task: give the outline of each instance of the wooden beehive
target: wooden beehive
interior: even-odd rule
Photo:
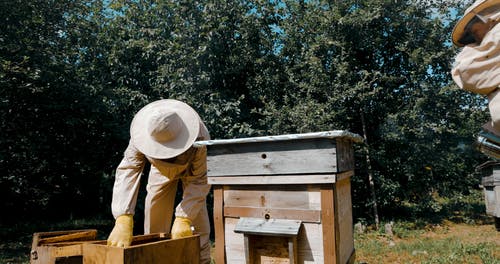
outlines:
[[[96,238],[97,230],[93,229],[89,229],[85,230],[72,230],[64,231],[42,232],[34,233],[32,242],[32,246],[30,256],[30,264],[81,264],[83,259],[82,254],[82,245],[85,243],[90,243],[97,242]]]
[[[206,145],[208,149],[208,180],[214,189],[215,257],[217,264],[226,263],[346,263],[354,261],[354,250],[350,178],[353,174],[354,168],[353,142],[362,141],[360,136],[344,131],[329,131],[313,133],[223,140],[198,141],[194,145]]]
[[[198,264],[200,257],[200,253],[199,234],[178,239],[170,239],[165,233],[152,234],[139,236],[135,236],[130,247],[121,247],[107,246],[105,241],[102,243],[89,243],[83,245],[83,264],[101,264],[105,263],[122,264],[155,263]]]
[[[500,162],[494,162],[485,168],[483,170],[483,175],[481,183],[483,188],[483,191],[485,199],[486,213],[496,218],[500,218]]]

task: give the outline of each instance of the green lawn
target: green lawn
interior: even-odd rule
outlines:
[[[402,232],[395,231],[393,236],[389,236],[382,231],[378,232],[373,231],[361,234],[356,234],[355,238],[356,258],[356,263],[368,263],[372,264],[379,263],[434,263],[438,264],[478,263],[491,264],[500,263],[500,232],[497,232],[493,224],[474,225],[470,224],[458,224],[444,221],[444,223],[437,225],[430,225],[422,229],[413,230],[399,229]],[[400,224],[396,223],[396,227]]]

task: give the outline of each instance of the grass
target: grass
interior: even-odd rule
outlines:
[[[410,229],[411,223],[405,222],[395,223],[393,229],[393,237],[388,236],[384,231],[369,231],[365,233],[355,235],[356,263],[360,264],[365,263],[373,264],[382,263],[412,263],[443,264],[474,263],[495,264],[500,263],[500,232],[497,232],[493,224],[475,224],[455,223],[446,221],[442,224],[429,226],[424,228]],[[20,236],[16,239],[11,238],[3,241],[0,245],[0,263],[29,263],[29,255],[31,244],[31,232]],[[88,221],[81,220],[62,223],[53,226],[52,230],[64,230],[99,227],[108,227],[107,223],[100,223],[103,221]],[[17,230],[22,233],[22,225],[17,225]]]
[[[395,220],[392,224],[392,234],[386,232],[384,222],[379,230],[371,230],[367,232],[355,234],[356,263],[360,264],[365,263],[373,264],[384,263],[402,263],[449,264],[468,263],[500,264],[500,232],[496,230],[493,217],[486,215],[483,194],[481,190],[473,190],[470,195],[462,196],[456,196],[452,198],[433,197],[433,201],[428,210],[420,210],[421,204],[406,204],[408,211],[414,214],[406,219]]]
[[[410,230],[398,228],[404,232],[400,235],[397,231],[393,231],[394,236],[389,236],[383,232],[371,231],[361,234],[355,234],[356,263],[368,263],[372,264],[379,263],[420,263],[437,264],[478,263],[493,264],[500,263],[500,232],[497,232],[493,224],[488,224],[479,225],[471,224],[459,224],[446,221],[442,224],[429,226],[423,229]],[[407,223],[395,223],[394,226],[402,225],[406,227]]]
[[[439,199],[439,211],[434,212],[430,218],[420,216],[409,219],[394,220],[392,227],[392,236],[383,227],[378,230],[369,229],[365,232],[355,234],[354,241],[356,252],[355,264],[400,263],[449,264],[470,263],[500,264],[500,232],[496,231],[492,217],[486,216],[481,193],[476,192],[470,196],[451,199]],[[79,219],[56,222],[21,222],[7,226],[0,226],[0,263],[29,263],[32,238],[33,233],[39,232],[84,229],[98,229],[98,239],[105,239],[112,229],[113,221],[109,219]]]

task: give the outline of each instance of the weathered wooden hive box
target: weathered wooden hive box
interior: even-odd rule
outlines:
[[[165,233],[152,234],[139,236],[135,236],[130,247],[121,247],[107,246],[105,241],[102,243],[88,243],[83,245],[83,264],[101,264],[105,263],[120,264],[154,263],[163,264],[173,263],[180,264],[198,264],[200,248],[199,241],[199,235],[195,235],[178,239],[170,239]]]
[[[483,177],[482,180],[483,189],[484,189],[486,208],[486,212],[491,215],[496,217],[500,217],[500,167],[496,167],[491,175],[487,177]]]
[[[121,247],[107,246],[107,240],[96,240],[97,230],[91,229],[86,230],[77,230],[46,232],[35,233],[33,237],[31,256],[31,264],[96,264],[111,263],[115,264],[158,263],[199,264],[199,235],[195,235],[179,239],[170,239],[169,235],[161,233],[133,236],[132,245],[128,247]]]
[[[350,179],[354,171],[354,158],[353,143],[362,141],[361,136],[345,131],[327,131],[313,133],[221,140],[198,141],[194,145],[206,145],[208,150],[208,180],[214,189],[215,260],[217,264],[256,263],[348,263],[354,261],[354,249]]]
[[[481,166],[483,176],[481,182],[483,189],[485,200],[486,213],[494,217],[495,219],[495,225],[497,230],[500,231],[500,162],[488,162]]]

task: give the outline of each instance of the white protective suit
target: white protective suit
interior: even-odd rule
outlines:
[[[151,165],[147,186],[145,206],[144,234],[163,232],[169,233],[171,225],[178,180],[182,180],[183,196],[175,211],[175,216],[191,219],[196,233],[200,233],[200,263],[210,263],[210,246],[209,241],[210,225],[206,203],[206,197],[211,187],[207,182],[207,166],[206,159],[207,153],[206,146],[200,147],[192,147],[177,157],[166,160],[152,159],[137,150],[131,140],[117,169],[113,191],[112,204],[112,213],[115,218],[124,214],[134,214],[142,172],[148,161]],[[209,140],[209,134],[205,126],[201,123],[200,128],[199,140]]]
[[[492,121],[491,125],[496,130],[496,134],[500,132],[500,98],[499,94],[500,80],[500,23],[492,28],[484,37],[480,45],[471,44],[464,47],[460,53],[456,56],[452,71],[452,77],[459,87],[469,91],[487,96],[489,100],[489,108]]]

